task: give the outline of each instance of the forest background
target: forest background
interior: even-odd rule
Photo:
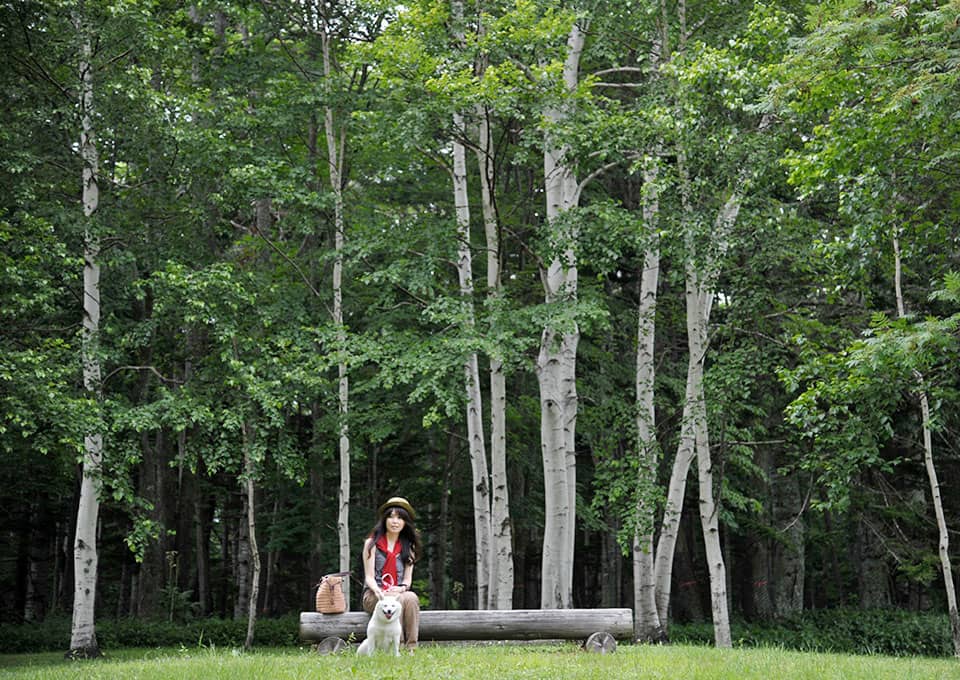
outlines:
[[[400,494],[412,501],[426,546],[415,579],[425,605],[436,608],[631,606],[639,639],[662,639],[670,621],[713,620],[717,645],[729,645],[729,619],[772,620],[806,610],[845,606],[950,612],[959,646],[949,536],[960,521],[957,358],[960,251],[960,3],[928,1],[745,2],[716,0],[318,1],[156,2],[60,0],[2,3],[0,257],[0,469],[2,620],[25,623],[73,611],[73,649],[95,645],[94,618],[250,618],[305,610],[323,573],[358,569],[358,550],[383,499]]]

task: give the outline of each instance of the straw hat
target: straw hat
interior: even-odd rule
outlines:
[[[392,497],[379,507],[379,514],[383,517],[386,513],[386,511],[393,507],[398,507],[404,509],[409,515],[411,519],[415,518],[415,513],[411,505],[405,498],[399,497]]]

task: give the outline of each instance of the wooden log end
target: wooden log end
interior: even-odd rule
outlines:
[[[341,638],[334,636],[329,636],[320,641],[315,647],[317,653],[323,655],[340,653],[349,649],[349,644]]]
[[[595,653],[606,654],[615,652],[617,648],[617,643],[614,637],[609,632],[595,632],[588,637],[582,646],[585,651]]]

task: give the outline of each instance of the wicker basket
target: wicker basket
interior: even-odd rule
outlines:
[[[350,572],[342,572],[335,574],[328,574],[323,577],[318,585],[316,595],[316,610],[321,613],[326,614],[338,614],[346,611],[346,604],[343,586],[343,582]]]

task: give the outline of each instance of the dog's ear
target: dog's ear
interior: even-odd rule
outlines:
[[[384,597],[383,591],[382,590],[378,590],[376,593],[378,600],[382,601]]]

